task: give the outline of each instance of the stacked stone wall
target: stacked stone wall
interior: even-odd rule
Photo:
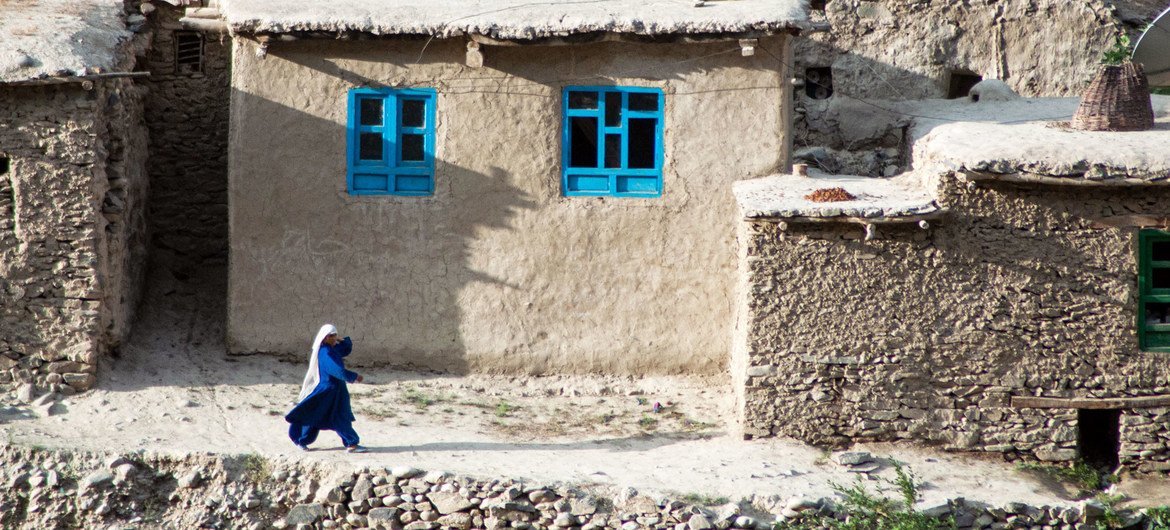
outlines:
[[[0,176],[0,320],[0,386],[24,384],[67,393],[91,387],[98,357],[117,346],[127,333],[137,304],[145,250],[145,225],[141,214],[146,187],[144,167],[145,147],[141,93],[128,81],[100,81],[85,88],[78,84],[0,87],[0,158],[7,159],[8,172]]]
[[[185,32],[189,36],[203,39],[202,68],[182,67],[176,63],[176,32],[182,31],[178,21],[184,8],[158,4],[158,9],[152,15],[153,42],[145,58],[145,67],[152,75],[142,83],[149,89],[146,106],[150,136],[149,165],[151,196],[149,211],[155,262],[180,269],[203,263],[225,263],[227,254],[227,149],[228,131],[230,39],[212,34]]]
[[[805,528],[822,526],[805,524],[812,514],[846,518],[835,499],[766,495],[715,506],[696,505],[667,497],[649,497],[627,487],[612,495],[593,484],[589,490],[566,484],[546,485],[505,478],[470,478],[437,471],[428,472],[405,465],[344,470],[323,465],[268,460],[255,454],[236,456],[171,456],[95,454],[0,446],[0,481],[7,485],[0,493],[0,526],[13,529],[116,528],[201,528],[294,529],[464,530],[475,529],[686,530]],[[1020,528],[1096,528],[1107,523],[1104,506],[1094,501],[1058,506],[1032,506],[1014,501],[999,507],[955,499],[935,506],[918,507],[930,515],[951,519],[957,529]],[[1129,528],[1146,528],[1141,512],[1123,512],[1117,516]]]
[[[988,185],[968,188],[954,175],[944,178],[941,194],[950,214],[925,230],[914,224],[880,226],[875,239],[866,241],[861,225],[828,225],[752,223],[740,234],[745,256],[744,341],[735,372],[742,374],[745,434],[753,436],[785,435],[815,444],[840,445],[854,441],[911,439],[959,450],[987,451],[1052,461],[1077,459],[1077,411],[1012,407],[1012,396],[1107,398],[1170,394],[1170,368],[1165,354],[1139,352],[1136,331],[1136,226],[1116,226],[1120,215],[1162,216],[1170,207],[1170,189],[1142,188]],[[1164,412],[1122,410],[1122,457],[1126,466],[1157,470],[1170,455],[1165,442]]]

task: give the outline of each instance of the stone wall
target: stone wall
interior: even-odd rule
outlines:
[[[23,383],[68,393],[91,387],[97,358],[118,345],[126,336],[136,308],[145,259],[144,197],[147,189],[145,174],[145,138],[141,91],[126,80],[97,81],[88,90],[78,84],[0,87],[0,158],[7,159],[7,170],[0,179],[0,385]]]
[[[891,101],[948,97],[953,73],[1001,79],[1023,96],[1078,96],[1096,71],[1101,54],[1120,31],[1134,34],[1166,6],[1157,0],[1105,0],[979,0],[964,2],[949,0],[827,0],[824,10],[812,10],[813,21],[830,24],[830,31],[804,35],[795,43],[796,75],[814,88],[824,74],[809,69],[828,68],[831,72],[831,93],[826,99],[816,99],[797,89],[795,145],[802,158],[831,172],[882,176],[902,164],[903,139],[897,135],[866,136],[867,122]]]
[[[467,530],[471,529],[702,530],[797,528],[814,513],[844,519],[834,499],[755,497],[717,506],[700,506],[669,498],[651,498],[626,487],[613,496],[568,485],[531,484],[507,478],[478,479],[402,466],[352,469],[345,465],[308,464],[264,459],[258,455],[210,456],[114,455],[0,446],[0,519],[3,528],[49,530],[72,528],[244,528],[251,530],[286,529]],[[1104,506],[1092,500],[1075,506],[1036,507],[1017,502],[994,508],[957,499],[922,510],[937,517],[953,517],[957,529],[1018,528],[1097,528],[1104,515]],[[1142,513],[1124,512],[1118,517],[1130,528],[1144,528]]]
[[[838,445],[856,441],[911,439],[959,450],[987,451],[1064,462],[1078,457],[1077,410],[1012,408],[1012,396],[1082,397],[1091,398],[1170,394],[1170,369],[1164,354],[1140,352],[1136,334],[1136,228],[1111,222],[1126,215],[1162,216],[1170,207],[1170,190],[1158,188],[1031,186],[992,184],[966,187],[952,174],[942,179],[940,200],[951,212],[925,231],[914,224],[881,226],[873,240],[865,241],[862,227],[852,224],[789,224],[784,232],[776,223],[753,222],[741,231],[744,279],[741,312],[741,343],[733,372],[741,375],[744,431],[749,436],[784,435],[815,444]],[[1166,442],[1165,410],[1122,410],[1121,455],[1125,465],[1146,470],[1164,469],[1170,449]]]
[[[178,21],[185,9],[159,2],[151,15],[152,45],[145,58],[144,66],[152,75],[141,83],[149,89],[146,105],[150,138],[149,165],[151,192],[149,211],[154,263],[175,268],[181,275],[184,268],[209,263],[225,264],[227,255],[227,158],[230,38],[182,30]],[[197,65],[177,63],[176,35],[188,40],[183,50],[188,60],[191,55],[191,40],[202,40],[202,59]]]
[[[358,344],[353,361],[456,371],[531,373],[717,373],[727,366],[735,262],[732,181],[776,173],[786,161],[788,77],[784,62],[788,36],[762,38],[755,56],[743,57],[735,41],[697,44],[607,43],[567,46],[490,47],[483,68],[467,68],[464,41],[419,39],[274,41],[260,54],[258,43],[238,37],[233,50],[230,173],[231,242],[228,345],[233,352],[273,352],[300,356],[306,331],[333,321]],[[561,190],[562,90],[567,86],[598,84],[655,87],[664,90],[663,196],[656,198],[564,197]],[[350,195],[345,191],[347,90],[364,85],[436,88],[437,102],[435,193],[425,197]]]

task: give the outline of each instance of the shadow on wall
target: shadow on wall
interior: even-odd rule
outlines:
[[[463,319],[459,298],[467,285],[474,283],[494,284],[503,289],[521,289],[470,265],[471,250],[482,230],[511,230],[511,220],[522,210],[535,208],[535,202],[513,183],[513,176],[498,167],[483,173],[435,159],[435,194],[429,197],[353,196],[345,191],[346,126],[280,103],[233,89],[234,138],[248,138],[233,148],[232,157],[260,160],[250,162],[233,159],[229,197],[232,214],[227,347],[233,353],[269,352],[300,357],[303,347],[319,324],[330,321],[355,340],[354,366],[383,365],[411,369],[438,369],[461,374],[469,371],[460,325]],[[313,149],[298,149],[287,138],[308,133],[313,139]],[[360,82],[340,72],[331,72],[350,82]],[[300,97],[312,98],[311,89],[303,88]]]

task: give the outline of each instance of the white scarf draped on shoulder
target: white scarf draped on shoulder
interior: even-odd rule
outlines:
[[[312,344],[310,355],[309,366],[303,382],[301,391],[297,401],[298,404],[311,394],[320,381],[318,358],[320,347],[327,336],[337,333],[337,328],[331,324],[325,324],[319,330]]]

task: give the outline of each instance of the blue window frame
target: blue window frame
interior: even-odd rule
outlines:
[[[565,196],[661,197],[663,185],[663,91],[655,88],[600,86],[571,86],[564,89],[563,97],[562,166],[562,189]]]
[[[355,195],[373,195],[380,194],[418,196],[432,195],[434,190],[435,116],[436,91],[432,89],[398,89],[361,88],[350,90],[348,100],[347,144],[347,191]]]

